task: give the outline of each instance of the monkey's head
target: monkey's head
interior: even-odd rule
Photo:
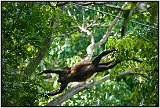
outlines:
[[[63,68],[62,71],[63,69],[62,73],[59,73],[59,77],[58,82],[61,82],[59,83],[66,81],[68,74],[71,73],[71,67],[66,66],[66,67]]]
[[[70,73],[71,71],[71,67],[70,67],[67,66],[63,68],[64,73]]]

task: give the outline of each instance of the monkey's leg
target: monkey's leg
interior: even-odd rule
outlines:
[[[98,66],[99,63],[102,57],[114,51],[118,51],[117,50],[113,48],[114,49],[104,51],[95,58],[92,62],[92,63],[94,66]]]
[[[62,83],[59,89],[56,90],[52,92],[45,94],[45,96],[52,96],[56,95],[60,93],[67,87],[68,83]]]
[[[105,63],[99,63],[98,67],[96,68],[96,72],[100,72],[113,68],[118,64],[123,61],[125,60],[114,60],[116,61],[112,61]],[[144,61],[138,59],[132,58],[134,59],[129,59],[127,60],[132,60],[137,62],[141,62],[140,63]]]
[[[54,70],[48,69],[49,70],[45,70],[37,74],[38,75],[40,75],[44,73],[52,73],[59,74],[63,72],[63,71],[58,70]]]
[[[96,72],[100,72],[113,68],[119,63],[122,61],[117,60],[115,61],[113,61],[105,63],[99,63],[101,64],[97,67]]]
[[[97,64],[100,66],[104,65],[108,65],[112,63],[113,62],[115,61],[108,61],[110,62],[102,63]]]

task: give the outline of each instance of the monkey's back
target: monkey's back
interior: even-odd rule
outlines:
[[[68,82],[81,82],[85,81],[91,77],[95,72],[94,71],[94,67],[91,62],[85,62],[87,63],[80,64],[75,67],[73,67],[71,72],[68,76],[68,78],[71,80]]]

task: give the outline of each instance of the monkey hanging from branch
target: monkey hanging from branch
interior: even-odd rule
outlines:
[[[91,77],[92,77],[94,73],[101,72],[105,71],[106,70],[114,68],[117,64],[118,64],[123,60],[117,60],[111,61],[104,63],[100,63],[101,58],[106,55],[113,52],[113,51],[117,51],[118,50],[114,49],[114,48],[110,50],[106,50],[104,51],[100,54],[91,62],[83,62],[79,64],[72,67],[65,67],[61,70],[53,70],[49,69],[45,70],[40,73],[37,74],[39,75],[45,73],[54,73],[59,75],[59,77],[58,82],[61,83],[60,88],[56,90],[49,93],[45,94],[45,96],[53,96],[58,94],[62,92],[67,86],[70,82],[81,82],[85,81]],[[133,61],[142,62],[141,60],[133,59],[132,59]]]

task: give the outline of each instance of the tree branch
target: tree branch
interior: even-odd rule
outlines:
[[[70,2],[57,2],[56,6],[60,7],[65,5],[69,3]],[[55,7],[54,3],[53,2],[49,2],[49,4],[51,7]]]
[[[51,37],[50,39],[51,36],[50,37],[46,37],[43,42],[39,48],[37,54],[36,53],[36,57],[33,58],[27,66],[24,71],[24,73],[30,73],[30,74],[34,73],[35,70],[40,62],[44,57],[48,50],[50,45],[51,45]],[[58,23],[56,22],[52,22],[51,20],[52,24],[51,25],[54,30],[58,25]],[[52,34],[51,34],[53,37],[53,32],[52,30]]]
[[[59,2],[58,1],[57,6],[61,7],[59,6],[63,6],[69,3],[67,2]]]
[[[49,106],[55,106],[59,105],[63,102],[70,98],[74,95],[81,91],[86,90],[84,89],[92,88],[92,87],[97,85],[109,79],[110,79],[110,75],[107,75],[98,80],[94,82],[85,83],[79,84],[69,89],[68,91],[61,95],[55,98],[46,105]],[[144,76],[144,74],[141,74],[136,72],[132,72],[132,70],[128,70],[128,71],[121,72],[118,77],[126,76],[128,75],[132,75],[137,74],[135,75],[140,75]]]
[[[82,31],[87,33],[87,35],[91,37],[91,44],[94,44],[94,37],[90,31],[86,29],[87,27],[82,26],[82,27],[77,23],[78,26],[75,27],[77,27]],[[85,59],[80,62],[86,61],[90,61],[92,57],[92,55],[94,53],[90,53],[91,55],[88,55],[86,59]],[[71,12],[70,12],[68,8],[68,12],[69,16],[72,16]],[[75,16],[74,19],[76,20]],[[85,25],[85,24],[84,23],[84,25]]]
[[[105,4],[105,6],[108,6],[106,7],[117,9],[123,11],[123,9],[122,9],[118,6],[116,6],[109,4],[106,2],[73,2],[73,3],[81,5],[86,6],[93,4],[98,5]]]
[[[110,25],[107,32],[105,34],[102,39],[98,42],[93,44],[91,43],[87,48],[87,52],[88,56],[84,59],[86,60],[90,59],[90,55],[93,55],[93,49],[94,49],[105,43],[110,34],[112,29],[114,26],[118,21],[121,16],[122,16],[123,12],[120,12],[114,20]],[[122,9],[126,9],[125,8],[128,4],[128,2],[126,2],[122,7]]]
[[[47,51],[48,50],[51,43],[51,42],[50,38],[45,38],[43,43],[40,48],[39,48],[35,58],[32,59],[30,63],[29,63],[24,71],[24,73],[28,73],[32,74],[35,70],[38,65],[45,55]]]

